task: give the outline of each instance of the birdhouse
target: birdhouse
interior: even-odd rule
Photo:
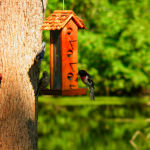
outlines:
[[[86,28],[82,20],[78,17],[75,14],[72,10],[56,10],[48,17],[44,23],[41,28],[43,30],[50,30],[50,90],[45,92],[45,94],[54,95],[84,95],[88,89],[84,88],[78,88],[78,29],[84,29]]]

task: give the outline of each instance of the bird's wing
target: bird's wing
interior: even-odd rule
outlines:
[[[87,79],[90,85],[94,88],[94,82],[93,81],[90,77]]]

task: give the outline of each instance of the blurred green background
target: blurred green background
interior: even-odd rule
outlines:
[[[41,150],[105,150],[149,150],[150,148],[150,108],[149,97],[131,97],[133,98],[125,97],[97,97],[95,102],[90,101],[89,97],[85,96],[79,97],[62,97],[44,96],[40,96],[39,99],[39,107],[38,130],[38,149]]]
[[[150,150],[150,136],[149,119],[150,114],[149,101],[149,97],[146,98],[141,95],[150,90],[150,14],[150,0],[83,0],[65,0],[65,10],[72,10],[81,18],[82,18],[88,30],[79,30],[78,34],[79,54],[79,69],[84,69],[92,76],[95,83],[96,102],[91,102],[88,96],[82,97],[49,97],[43,96],[39,97],[39,112],[38,127],[39,139],[38,146],[39,150],[94,150],[125,150],[136,149],[136,145],[137,145],[140,150]],[[50,35],[49,31],[43,31],[43,39],[46,43],[46,53],[41,65],[41,73],[45,70],[49,72],[49,63]],[[61,10],[63,7],[63,2],[59,0],[48,1],[48,3],[45,15],[45,19],[55,10]],[[136,138],[133,140],[136,144],[135,145],[130,141],[134,136],[134,133]],[[79,88],[84,86],[79,80]]]

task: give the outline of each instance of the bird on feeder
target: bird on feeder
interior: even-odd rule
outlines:
[[[94,84],[93,80],[92,80],[90,75],[84,70],[79,70],[78,75],[80,75],[80,77],[83,83],[87,85],[89,87],[90,93],[90,98],[91,100],[95,100],[94,91]]]
[[[39,79],[38,87],[36,93],[36,95],[38,95],[40,91],[41,90],[46,88],[49,84],[49,77],[47,72],[45,71],[44,71],[42,76],[40,80]]]

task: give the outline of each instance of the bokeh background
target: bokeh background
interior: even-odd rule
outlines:
[[[65,10],[72,10],[81,18],[82,18],[88,30],[79,30],[78,35],[79,65],[79,69],[84,69],[92,76],[95,83],[96,102],[91,102],[88,95],[80,97],[69,97],[39,96],[39,112],[38,127],[39,139],[38,146],[39,150],[111,150],[130,150],[139,148],[141,150],[146,150],[150,149],[150,103],[149,99],[150,81],[150,0],[83,0],[65,0]],[[43,39],[46,43],[46,52],[41,65],[41,73],[45,70],[49,72],[49,63],[50,35],[49,31],[43,31]],[[63,6],[63,1],[58,0],[48,1],[48,3],[45,15],[45,19],[55,10],[62,10]],[[79,87],[84,87],[80,80],[79,82]]]

